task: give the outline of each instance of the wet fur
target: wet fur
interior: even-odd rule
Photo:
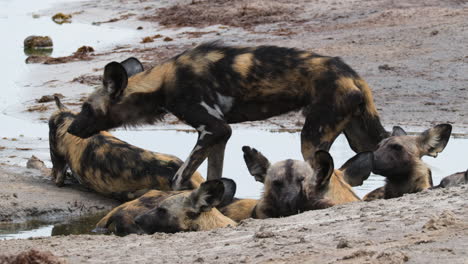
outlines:
[[[120,200],[136,199],[135,195],[150,189],[171,190],[171,182],[174,175],[182,164],[181,160],[171,155],[152,152],[131,145],[114,137],[109,132],[102,132],[85,140],[67,133],[68,128],[77,115],[69,110],[59,110],[52,115],[49,121],[49,134],[50,152],[53,165],[53,176],[58,186],[63,185],[67,168],[69,167],[74,177],[83,185],[99,193],[111,196]],[[195,172],[191,180],[191,187],[196,188],[204,180],[199,173]]]
[[[134,222],[136,217],[145,213],[159,206],[164,201],[168,199],[173,199],[179,196],[188,196],[191,191],[164,191],[152,190],[136,199],[123,204],[115,208],[111,211],[97,223],[95,231],[101,233],[112,231],[119,235],[127,235],[133,233],[141,234],[145,232]],[[216,228],[230,226],[236,226],[235,222],[219,212],[217,208],[212,208],[210,211],[201,213],[198,218],[184,223],[185,229],[184,231],[195,231],[210,230]]]

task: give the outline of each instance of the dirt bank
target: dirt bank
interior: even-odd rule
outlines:
[[[235,228],[227,228],[204,232],[195,232],[174,234],[132,235],[123,238],[114,236],[92,236],[86,235],[18,240],[0,241],[3,254],[14,254],[32,248],[43,251],[50,251],[55,255],[72,263],[244,263],[420,263],[466,263],[468,256],[466,249],[468,242],[468,208],[465,203],[468,196],[468,186],[450,188],[409,195],[396,199],[366,203],[358,202],[317,211],[312,211],[286,218],[262,220],[248,220]]]
[[[114,201],[89,192],[78,186],[66,186],[62,188],[56,187],[49,177],[45,175],[39,170],[13,166],[2,166],[0,169],[0,184],[1,188],[0,197],[0,222],[20,222],[33,219],[38,220],[59,220],[64,218],[89,214],[111,209],[119,203]]]

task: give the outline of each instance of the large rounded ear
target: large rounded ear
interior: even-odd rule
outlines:
[[[144,71],[144,68],[141,62],[137,59],[133,57],[131,57],[121,62],[120,64],[125,68],[128,78],[136,74]]]
[[[450,138],[452,127],[450,124],[439,124],[432,128],[425,131],[420,135],[418,137],[417,141],[422,155],[426,155],[434,157],[437,157],[437,154],[443,151],[447,144]]]
[[[264,183],[265,178],[269,167],[270,167],[270,163],[268,159],[255,149],[248,146],[244,146],[243,145],[242,150],[244,153],[244,160],[246,164],[250,174],[254,177],[256,181]]]
[[[236,192],[236,184],[232,179],[224,178],[219,179],[221,180],[224,186],[224,191],[222,199],[219,205],[217,205],[218,208],[223,207],[233,202],[234,196]]]
[[[115,101],[119,100],[124,90],[127,86],[128,82],[128,76],[126,71],[124,67],[120,63],[116,62],[112,62],[107,64],[104,69],[103,84],[109,94],[111,99]]]
[[[334,164],[333,160],[331,156],[328,152],[323,150],[318,150],[320,151],[315,152],[313,160],[308,162],[314,170],[316,174],[316,188],[321,189],[326,187],[329,183],[331,177],[334,171]]]
[[[347,161],[339,170],[343,172],[344,179],[349,185],[354,186],[358,186],[362,185],[364,181],[368,179],[373,168],[373,152],[361,152],[356,155]]]
[[[56,105],[60,111],[68,110],[68,108],[64,105],[61,103],[60,98],[54,95],[54,98]]]
[[[406,136],[407,134],[405,130],[399,126],[394,126],[392,132],[391,136]]]
[[[197,213],[206,212],[219,205],[223,199],[224,191],[224,183],[220,180],[211,180],[202,183],[199,188],[193,191],[190,195],[190,200],[192,207]]]

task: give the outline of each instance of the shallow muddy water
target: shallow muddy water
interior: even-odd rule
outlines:
[[[20,134],[32,136],[47,136],[47,131],[43,125],[30,120],[25,120],[5,109],[24,109],[21,105],[35,87],[27,87],[22,81],[28,78],[28,74],[34,71],[36,67],[48,67],[43,65],[25,64],[26,57],[23,50],[23,40],[30,35],[37,35],[50,36],[54,42],[52,57],[70,55],[83,45],[92,46],[97,50],[140,33],[134,30],[116,28],[106,25],[95,26],[78,22],[72,19],[72,23],[59,25],[53,22],[50,16],[39,15],[41,10],[50,8],[59,3],[69,3],[74,1],[54,0],[35,1],[31,0],[0,0],[0,24],[1,40],[0,57],[2,61],[0,68],[0,75],[2,79],[2,91],[0,95],[0,124],[9,124],[0,127],[0,136],[12,137]]]
[[[17,223],[13,224],[7,223],[0,223],[0,240],[11,239],[24,239],[32,237],[57,236],[62,235],[92,234],[94,234],[91,230],[95,228],[96,223],[106,214],[104,213],[103,213],[68,219],[58,222],[30,221],[23,223]]]

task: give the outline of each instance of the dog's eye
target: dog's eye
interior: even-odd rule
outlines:
[[[273,182],[273,186],[276,188],[282,188],[283,186],[283,182],[279,181],[280,180],[276,180],[274,181]]]
[[[163,216],[167,214],[167,209],[163,208],[158,208],[156,213],[157,213],[158,216]]]
[[[394,144],[390,145],[390,148],[396,151],[401,151],[402,150],[402,146],[397,144]]]
[[[193,219],[197,218],[200,214],[201,213],[192,212],[190,211],[186,213],[186,216],[191,219]]]
[[[82,113],[87,116],[91,116],[93,114],[93,110],[90,104],[88,103],[84,103],[82,107]]]

